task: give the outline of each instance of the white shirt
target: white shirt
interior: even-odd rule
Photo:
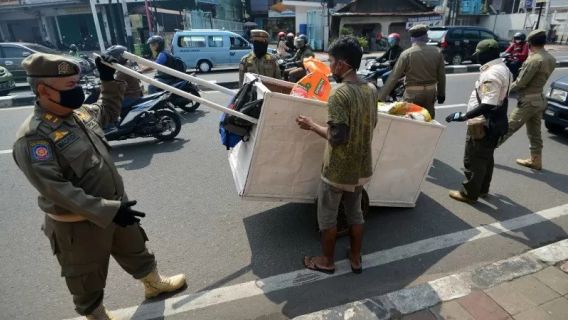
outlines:
[[[479,105],[476,94],[476,90],[478,93],[482,104],[487,104],[497,106],[501,105],[508,95],[510,87],[513,81],[513,76],[501,58],[491,61],[480,67],[480,75],[479,79],[475,84],[475,90],[472,91],[468,104],[467,110],[468,112],[474,109]]]

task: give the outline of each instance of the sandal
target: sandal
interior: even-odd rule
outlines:
[[[317,265],[315,261],[314,260],[315,257],[305,256],[303,261],[304,267],[310,270],[321,272],[327,274],[334,274],[335,270],[335,268],[329,269],[323,268]]]
[[[359,268],[354,268],[353,266],[353,262],[352,264],[350,256],[350,252],[348,249],[347,254],[347,258],[349,259],[352,272],[355,274],[361,274],[363,270],[362,265],[362,256],[360,256],[360,264]]]

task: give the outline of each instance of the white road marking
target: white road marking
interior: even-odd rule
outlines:
[[[300,286],[344,275],[351,272],[348,260],[342,260],[336,263],[336,271],[334,275],[329,275],[304,269],[277,275],[262,279],[190,294],[182,295],[159,301],[152,302],[113,311],[114,315],[121,319],[152,319],[181,313],[265,294],[281,290]],[[557,207],[507,220],[435,237],[365,255],[363,259],[365,268],[372,268],[442,249],[451,247],[516,230],[564,216],[568,216],[568,203]],[[84,318],[74,318],[78,320]]]
[[[463,104],[458,104],[444,105],[436,106],[435,109],[442,109],[459,108],[465,107],[468,105],[461,103]]]
[[[12,149],[8,149],[4,150],[0,150],[0,154],[10,154],[12,153]]]

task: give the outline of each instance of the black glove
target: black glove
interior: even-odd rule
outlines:
[[[104,61],[108,63],[117,63],[118,61],[114,58],[108,55],[104,55],[100,56],[95,59],[96,66],[98,70],[100,79],[102,81],[113,81],[114,77],[115,69],[103,64],[102,61]]]
[[[445,122],[450,122],[454,121],[461,122],[468,120],[467,119],[465,114],[461,112],[456,112],[447,116],[445,120],[447,121]]]
[[[132,206],[136,205],[137,201],[129,201],[121,204],[119,209],[113,220],[117,224],[122,227],[125,227],[132,224],[140,222],[140,219],[136,217],[145,217],[145,213],[137,211],[131,209]]]
[[[445,96],[438,96],[437,99],[438,104],[443,104],[445,102],[446,98]]]

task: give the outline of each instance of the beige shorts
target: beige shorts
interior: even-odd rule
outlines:
[[[339,207],[343,197],[343,206],[344,204],[346,218],[348,225],[360,224],[364,223],[363,213],[361,208],[362,194],[363,187],[361,186],[355,188],[355,192],[347,192],[332,186],[324,181],[321,181],[318,193],[318,206],[317,213],[319,229],[323,231],[331,228],[336,227]]]

